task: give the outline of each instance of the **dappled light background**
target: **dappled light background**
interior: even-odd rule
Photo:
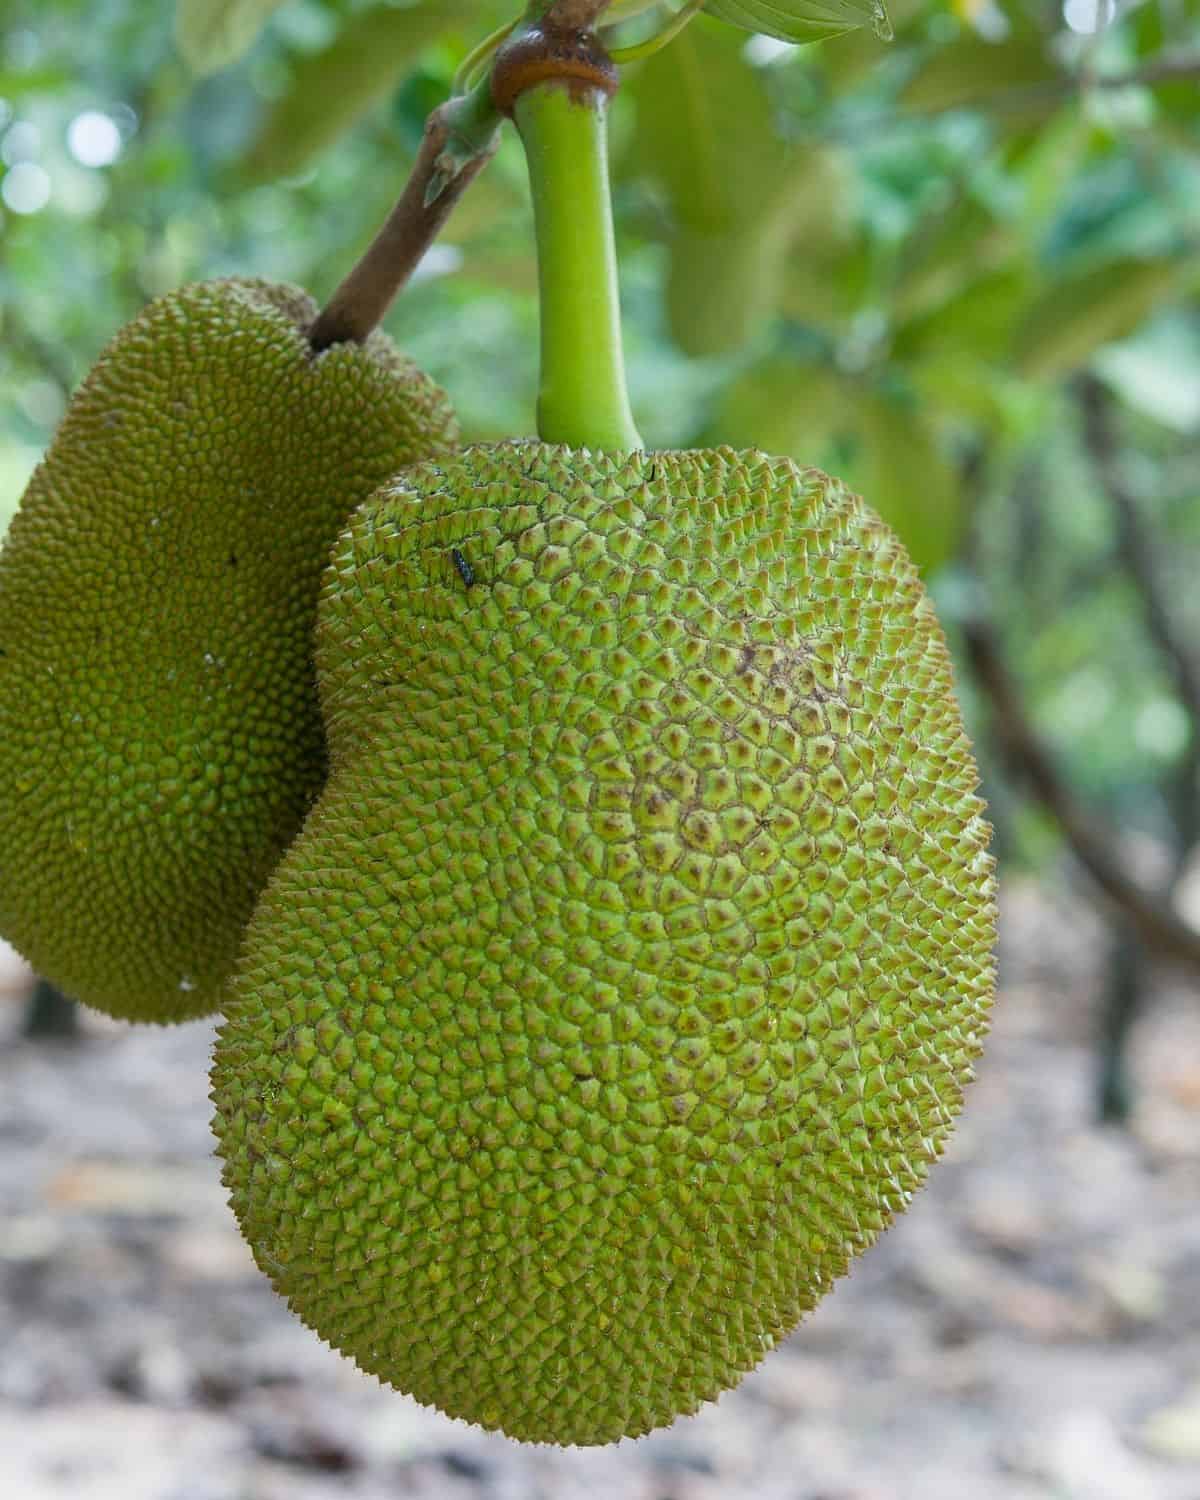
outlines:
[[[950,636],[995,825],[1002,875],[1001,989],[994,1036],[949,1155],[909,1213],[738,1392],[654,1438],[601,1451],[530,1450],[448,1421],[365,1379],[293,1321],[252,1266],[223,1200],[207,1124],[208,1024],[145,1032],[84,1015],[70,1037],[29,1034],[31,977],[12,953],[0,953],[0,1493],[28,1500],[317,1500],[398,1495],[801,1500],[1195,1500],[1200,1493],[1200,358],[1200,3],[1101,0],[894,0],[890,43],[868,27],[813,48],[702,22],[628,76],[612,117],[615,190],[631,389],[639,427],[650,445],[754,444],[845,475],[897,529],[922,567]],[[149,298],[189,280],[235,272],[296,281],[328,296],[392,204],[432,109],[469,48],[515,8],[498,3],[289,0],[238,62],[197,78],[176,47],[169,5],[123,0],[6,0],[0,8],[0,525],[6,524],[76,385],[111,334]],[[532,433],[537,367],[535,272],[524,163],[510,135],[386,322],[398,343],[449,390],[472,439]]]

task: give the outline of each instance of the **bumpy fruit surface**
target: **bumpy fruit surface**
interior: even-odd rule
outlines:
[[[941,1149],[980,1043],[992,986],[993,894],[987,834],[942,636],[913,569],[893,535],[833,479],[782,460],[728,450],[612,456],[514,443],[415,468],[360,508],[337,545],[321,601],[317,659],[331,746],[331,780],[252,919],[214,1060],[216,1126],[232,1203],[260,1264],[303,1319],[367,1370],[450,1413],[528,1440],[591,1444],[643,1433],[728,1388],[795,1324],[906,1202]]]
[[[240,280],[192,286],[155,302],[114,339],[75,397],[43,465],[35,472],[0,558],[0,929],[44,975],[72,994],[117,1016],[162,1022],[211,1011],[256,897],[322,784],[326,761],[310,645],[321,571],[351,508],[406,462],[446,450],[455,432],[444,395],[381,337],[313,356],[304,335],[316,305],[294,288]]]

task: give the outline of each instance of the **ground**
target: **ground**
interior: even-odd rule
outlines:
[[[1200,1500],[1200,1000],[1181,976],[1163,975],[1135,1043],[1140,1102],[1128,1133],[1091,1122],[1092,1050],[1105,943],[1086,907],[1028,886],[1008,888],[1002,926],[1002,987],[993,1036],[949,1156],[910,1210],[779,1351],[715,1406],[643,1441],[594,1450],[529,1449],[444,1418],[366,1379],[294,1321],[252,1265],[225,1204],[209,1142],[206,1070],[210,1024],[155,1031],[89,1020],[82,1042],[34,1044],[18,1039],[20,978],[8,963],[0,1005],[0,1495],[22,1500],[568,1500],[1026,1500]]]

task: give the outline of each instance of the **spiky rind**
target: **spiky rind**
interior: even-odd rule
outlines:
[[[456,430],[445,396],[382,336],[313,356],[304,336],[317,308],[298,288],[231,279],[192,286],[156,301],[115,337],[78,392],[15,517],[0,560],[0,930],[49,978],[69,993],[116,1016],[147,1021],[179,1021],[213,1009],[254,901],[322,783],[326,761],[310,647],[320,578],[331,544],[353,507],[402,464],[448,449]]]
[[[417,467],[362,507],[338,543],[321,602],[318,657],[333,762],[329,785],[254,916],[214,1058],[215,1126],[232,1204],[260,1264],[302,1319],[368,1371],[443,1410],[526,1440],[585,1445],[643,1433],[721,1393],[786,1334],[909,1199],[942,1147],[979,1047],[992,988],[993,894],[988,835],[942,636],[914,570],[891,533],[835,480],[759,454],[718,451],[613,456],[513,443]]]

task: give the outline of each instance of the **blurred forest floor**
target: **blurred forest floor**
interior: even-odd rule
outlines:
[[[208,1133],[206,1062],[211,1026],[145,1032],[88,1019],[82,1042],[36,1045],[19,1039],[19,980],[9,970],[0,1015],[0,1494],[16,1500],[389,1500],[397,1497],[670,1500],[1200,1500],[1200,1010],[1195,993],[1165,974],[1136,1036],[1133,1060],[1141,1093],[1127,1134],[1091,1123],[1093,1038],[1106,942],[1093,916],[1064,897],[1012,882],[1005,891],[1001,992],[993,1038],[948,1158],[914,1206],[786,1344],[720,1404],[644,1441],[598,1450],[527,1449],[443,1418],[363,1377],[294,1321],[254,1268],[225,1205]]]

